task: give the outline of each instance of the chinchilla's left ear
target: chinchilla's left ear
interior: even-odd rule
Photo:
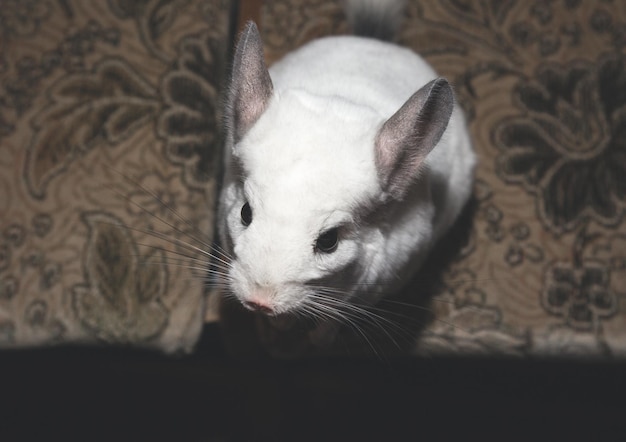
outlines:
[[[273,87],[269,73],[265,64],[262,41],[257,27],[254,22],[248,22],[237,43],[234,60],[228,99],[227,122],[229,133],[233,143],[237,143],[254,124],[266,109],[273,92]]]
[[[419,174],[419,170],[426,157],[437,144],[446,129],[451,116],[454,105],[454,96],[450,84],[444,78],[438,78],[428,83],[411,96],[399,110],[383,124],[376,137],[375,146],[375,155],[377,171],[383,190],[396,199],[402,199]]]

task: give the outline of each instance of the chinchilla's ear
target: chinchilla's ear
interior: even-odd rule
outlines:
[[[448,124],[454,105],[454,96],[450,84],[444,78],[438,78],[428,83],[411,96],[405,104],[391,117],[383,125],[376,136],[375,145],[375,156],[377,171],[383,190],[395,199],[402,199],[419,174],[419,170],[425,158],[438,143]]]
[[[248,22],[240,37],[236,47],[232,71],[231,82],[229,90],[227,114],[226,116],[229,133],[229,137],[233,143],[237,143],[259,118],[266,108],[273,92],[273,87],[269,73],[265,64],[262,41],[257,27],[254,22]]]

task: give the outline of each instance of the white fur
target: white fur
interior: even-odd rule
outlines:
[[[254,301],[269,307],[274,314],[297,310],[315,290],[310,284],[319,280],[340,290],[345,300],[358,296],[362,301],[370,303],[401,287],[420,265],[433,244],[452,224],[470,195],[475,158],[462,113],[456,106],[444,135],[428,157],[421,176],[402,202],[389,199],[379,183],[374,156],[374,139],[382,124],[401,107],[414,92],[437,76],[431,67],[413,52],[388,43],[354,37],[331,37],[315,41],[288,55],[270,69],[274,92],[265,112],[236,146],[228,146],[243,165],[243,177],[235,176],[230,167],[225,178],[219,219],[222,242],[233,257],[230,276],[232,292],[242,301]],[[315,253],[314,244],[320,233],[339,224],[346,226],[337,251],[331,254]],[[247,228],[242,225],[239,212],[246,200],[253,209],[253,221]],[[364,207],[378,207],[378,215],[373,218],[364,215]]]

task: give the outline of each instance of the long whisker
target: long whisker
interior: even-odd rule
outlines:
[[[355,326],[359,321],[368,324],[382,331],[397,348],[402,348],[390,332],[392,330],[404,339],[408,339],[412,338],[411,334],[405,329],[396,323],[370,310],[356,304],[332,297],[324,295],[318,292],[310,297],[316,301],[316,305],[324,305],[336,314],[341,313],[341,319],[350,319]],[[330,292],[336,292],[337,290],[331,288]],[[362,332],[359,326],[360,333]]]
[[[362,306],[355,304],[338,300],[333,298],[326,298],[325,302],[334,304],[334,306],[350,310],[357,317],[362,317],[370,323],[380,329],[399,347],[389,332],[387,328],[396,331],[401,336],[405,338],[413,338],[412,334],[405,329],[389,319],[375,312],[376,311],[383,313],[391,313],[391,312],[371,306]],[[395,315],[404,319],[413,319],[406,316],[400,315]]]
[[[209,268],[190,265],[183,263],[155,261],[144,261],[140,264],[147,265],[160,265],[167,264],[168,266],[178,268],[201,272],[203,275],[206,274],[213,276],[226,276],[227,273]]]
[[[194,245],[181,240],[177,238],[173,238],[161,232],[148,230],[129,226],[119,223],[103,221],[98,221],[99,223],[117,226],[126,228],[130,230],[146,234],[162,240],[175,246],[177,246],[190,251],[194,251],[210,258],[212,258],[226,265],[230,263],[218,257],[217,257],[210,252]],[[141,245],[150,246],[146,244],[138,244]]]
[[[185,217],[183,216],[175,209],[168,204],[154,192],[144,186],[136,180],[114,169],[109,167],[109,169],[137,187],[139,189],[150,196],[162,206],[165,208],[177,218],[187,225],[190,229],[200,236],[200,238],[191,235],[187,235],[202,245],[209,247],[211,245],[202,238],[206,235],[202,232]],[[129,197],[118,192],[114,188],[113,190],[129,202],[150,215],[182,234],[186,235],[170,223],[164,220],[156,214],[150,212],[139,204],[135,202]]]
[[[220,264],[221,263],[196,257],[185,253],[174,250],[165,250],[158,246],[144,243],[137,243],[137,244],[147,248],[151,248],[157,250],[164,250],[169,255],[177,255],[175,256],[166,256],[163,258],[169,262],[175,262],[194,263],[200,266],[204,266],[207,268],[214,268],[226,271],[230,270],[231,266],[229,263]],[[142,257],[141,255],[129,255],[131,256]],[[180,255],[180,258],[176,257]]]
[[[220,248],[204,239],[204,233],[202,232],[187,219],[165,202],[157,195],[146,188],[136,181],[113,169],[111,170],[136,186],[145,193],[149,195],[176,217],[188,226],[196,235],[184,231],[175,225],[156,214],[151,212],[133,200],[128,196],[109,186],[110,190],[133,205],[178,233],[193,240],[205,248],[209,249],[213,253],[208,253],[203,249],[188,243],[185,243],[188,248],[192,248],[197,252],[209,255],[215,259],[228,260],[229,256]],[[130,229],[154,236],[154,237],[165,240],[175,245],[181,245],[173,242],[177,238],[170,238],[163,234],[156,231],[139,229],[128,226],[123,226]]]
[[[328,319],[337,320],[341,323],[345,323],[358,333],[371,349],[376,356],[376,357],[380,358],[379,352],[371,340],[354,319],[354,318],[346,315],[346,314],[323,304],[318,303],[310,304],[310,306],[315,308],[319,312],[326,316]]]
[[[376,305],[371,305],[359,307],[359,313],[365,315],[374,311],[380,312],[382,314],[392,315],[400,319],[407,320],[412,322],[415,318],[396,312],[381,308],[380,305],[387,303],[416,309],[432,313],[434,313],[433,309],[425,306],[389,299],[383,299]],[[356,305],[345,300],[338,301],[343,297],[347,297],[349,294],[345,291],[338,288],[317,286],[315,291],[335,296],[329,297],[327,300],[331,300],[335,302],[342,302],[344,307],[349,306],[352,308]],[[447,320],[433,316],[433,320],[465,332],[468,332],[465,329]],[[480,307],[473,307],[477,311],[481,311]],[[390,324],[397,325],[391,321],[389,321]],[[468,306],[468,308],[472,308],[473,306]]]

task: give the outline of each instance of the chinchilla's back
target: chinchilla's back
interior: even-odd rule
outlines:
[[[391,43],[401,21],[404,10],[404,0],[347,0],[345,5],[347,17],[353,31],[352,36],[336,36],[317,39],[289,54],[271,67],[270,71],[277,92],[300,89],[315,95],[342,98],[354,104],[372,109],[384,117],[388,117],[400,107],[417,89],[437,77],[435,71],[419,56],[410,50]]]

